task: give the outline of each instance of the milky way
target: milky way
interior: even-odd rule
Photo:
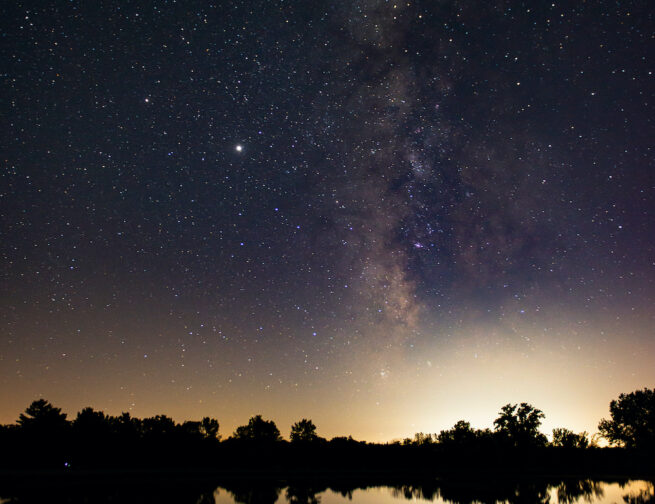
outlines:
[[[31,400],[43,395],[72,414],[87,404],[109,412],[168,413],[179,419],[215,415],[227,431],[260,411],[282,425],[310,415],[325,435],[348,434],[386,440],[419,430],[434,431],[462,417],[486,427],[504,402],[529,400],[545,411],[549,422],[592,431],[615,394],[653,385],[655,272],[655,217],[653,14],[646,3],[397,2],[372,0],[357,2],[157,2],[145,5],[56,3],[46,8],[20,3],[2,6],[2,172],[1,176],[2,258],[0,368],[2,421],[10,423]]]

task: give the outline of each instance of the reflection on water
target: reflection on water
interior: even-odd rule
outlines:
[[[520,504],[524,503],[561,504],[583,503],[598,504],[655,504],[655,488],[652,482],[640,480],[624,481],[603,481],[587,479],[509,481],[505,480],[434,480],[417,484],[369,485],[365,482],[354,482],[354,480],[298,482],[288,483],[263,480],[256,481],[244,479],[222,483],[218,486],[204,481],[152,479],[148,481],[133,482],[106,480],[102,483],[77,480],[64,483],[56,480],[41,484],[25,483],[12,488],[0,483],[0,504],[116,503],[201,504],[344,504],[401,503],[407,501],[459,504]]]

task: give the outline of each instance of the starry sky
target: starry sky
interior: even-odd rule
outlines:
[[[348,435],[372,441],[386,441],[420,432],[437,432],[465,418],[476,427],[490,427],[502,404],[527,400],[545,412],[544,432],[559,426],[593,432],[617,394],[655,385],[655,19],[649,1],[481,2],[356,0],[79,2],[4,2],[0,8],[0,216],[1,220],[0,347],[0,423],[12,423],[31,401],[43,396],[73,416],[83,406],[143,417],[163,413],[178,420],[217,417],[226,436],[257,412],[276,421],[284,435],[298,418],[312,418],[322,436]]]

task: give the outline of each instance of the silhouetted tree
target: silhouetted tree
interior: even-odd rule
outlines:
[[[476,431],[472,429],[470,423],[461,419],[454,425],[452,429],[446,430],[442,430],[437,437],[439,443],[446,444],[456,444],[460,445],[465,444],[469,444],[476,440]]]
[[[434,441],[433,435],[429,433],[418,432],[414,434],[413,444],[419,446],[432,444]]]
[[[233,436],[236,439],[242,440],[263,441],[278,441],[282,439],[279,430],[274,421],[264,421],[261,415],[256,415],[250,419],[248,424],[237,428]]]
[[[114,417],[109,417],[109,421],[112,426],[112,430],[118,435],[120,439],[127,443],[132,442],[142,437],[143,429],[142,420],[133,417],[127,412],[123,412],[120,416]]]
[[[207,417],[203,417],[202,421],[185,421],[178,427],[185,435],[202,439],[218,441],[219,437],[218,433],[219,427],[218,420]]]
[[[546,437],[538,431],[540,425],[542,420],[545,416],[542,411],[527,403],[522,403],[518,405],[507,404],[501,408],[500,415],[494,422],[496,432],[505,440],[514,446],[545,445],[547,441]]]
[[[599,424],[599,430],[602,436],[608,440],[610,444],[634,448],[655,448],[655,390],[645,388],[628,394],[620,394],[618,400],[612,400],[610,404],[610,420],[602,419]]]
[[[185,436],[201,438],[203,437],[200,431],[201,421],[184,421],[180,426],[179,424],[179,429]]]
[[[112,428],[112,424],[109,418],[103,412],[94,410],[93,408],[87,407],[78,412],[76,417],[72,424],[72,436],[73,460],[78,467],[83,466],[102,464],[107,463],[110,457],[110,453],[116,445],[117,440]]]
[[[149,437],[160,437],[169,435],[175,432],[176,428],[176,424],[173,419],[164,415],[157,415],[153,417],[142,419],[143,435]]]
[[[555,428],[553,431],[553,439],[551,445],[555,447],[584,449],[589,447],[589,440],[587,432],[584,432],[577,434],[570,430],[565,428]]]
[[[44,399],[40,399],[32,402],[26,409],[25,413],[21,413],[17,422],[23,429],[30,431],[37,431],[45,433],[53,433],[67,429],[69,425],[67,419],[67,415]]]
[[[208,417],[204,417],[200,423],[200,431],[205,439],[220,440],[219,431],[219,422],[215,419]]]
[[[67,420],[67,415],[44,399],[40,399],[31,403],[19,417],[18,422],[18,427],[16,431],[22,441],[19,445],[21,452],[15,453],[15,457],[30,466],[43,468],[50,467],[68,467],[70,463],[70,457],[72,448],[70,444],[70,424]]]
[[[337,436],[332,438],[329,442],[331,444],[337,446],[345,447],[350,446],[356,446],[360,444],[366,444],[365,442],[361,442],[356,440],[351,436]]]
[[[290,437],[291,442],[314,442],[320,439],[316,432],[317,429],[314,423],[310,420],[307,419],[303,419],[298,422],[294,423],[291,428]]]
[[[94,410],[90,406],[79,411],[72,425],[74,433],[78,436],[87,437],[93,437],[108,436],[111,432],[111,426],[108,418],[103,412]]]

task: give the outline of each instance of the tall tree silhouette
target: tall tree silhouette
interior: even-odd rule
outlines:
[[[655,448],[655,390],[646,388],[626,394],[620,394],[618,400],[612,400],[610,404],[610,411],[611,419],[602,419],[599,424],[599,431],[611,444],[633,448]]]
[[[545,416],[542,411],[527,403],[522,403],[519,405],[508,404],[502,407],[498,417],[494,422],[496,432],[513,446],[545,445],[547,441],[546,437],[538,431],[541,422]]]
[[[67,415],[44,399],[40,399],[31,403],[24,413],[20,414],[18,421],[18,431],[24,442],[20,444],[20,452],[15,454],[16,458],[22,460],[29,466],[42,468],[49,467],[68,467],[70,463],[71,448],[70,443],[70,424],[67,420]]]

